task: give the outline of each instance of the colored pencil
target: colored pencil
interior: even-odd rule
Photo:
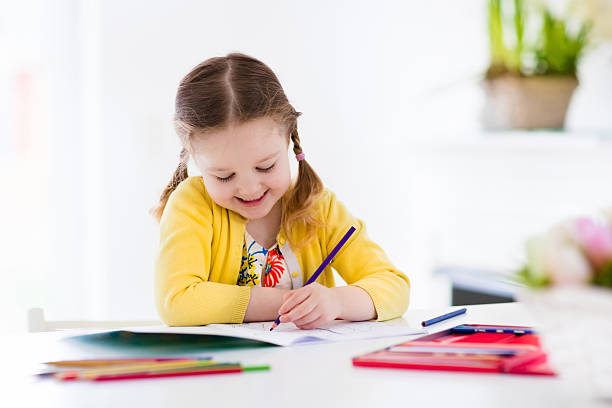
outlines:
[[[313,275],[307,281],[304,286],[308,285],[316,281],[317,278],[332,260],[337,253],[347,241],[350,237],[355,231],[355,227],[351,226],[349,229],[317,269]],[[271,331],[275,328],[280,324],[280,314],[274,322],[270,330]]]
[[[496,348],[481,348],[459,347],[437,345],[435,346],[397,346],[389,347],[387,351],[395,352],[418,353],[423,353],[427,354],[434,353],[461,354],[473,354],[480,355],[484,354],[499,355],[513,355],[517,354],[517,351],[512,349]]]
[[[149,363],[171,361],[183,361],[206,360],[210,360],[210,357],[201,357],[197,358],[125,358],[103,359],[68,360],[54,361],[43,363],[57,367],[94,367],[111,366],[142,363]]]
[[[214,367],[205,367],[193,369],[161,371],[139,372],[101,375],[88,379],[88,380],[100,382],[101,381],[125,380],[132,379],[146,379],[167,377],[182,376],[205,375],[237,373],[243,372],[268,370],[271,368],[267,365],[261,366],[248,366],[242,367],[236,364],[221,364]]]
[[[466,325],[461,325],[455,327],[451,329],[451,333],[455,333],[468,334],[481,332],[486,333],[510,333],[518,335],[528,334],[532,334],[535,332],[530,328],[524,327],[520,327],[492,326]]]
[[[494,343],[472,342],[467,341],[455,342],[436,342],[434,346],[431,341],[425,341],[413,340],[415,341],[410,341],[396,345],[395,347],[403,346],[404,347],[436,347],[439,345],[445,347],[462,349],[461,348],[489,349],[493,348],[498,349],[507,350],[526,351],[537,350],[538,346],[532,344],[516,343]]]
[[[261,366],[248,366],[242,367],[242,370],[245,371],[266,371],[270,369],[271,368],[267,365],[263,365]]]
[[[215,367],[207,367],[178,370],[148,371],[142,372],[132,372],[113,374],[107,374],[94,377],[87,379],[93,381],[107,381],[116,380],[139,379],[179,376],[201,375],[211,374],[242,373],[242,368],[239,364],[224,365],[226,364]]]
[[[429,326],[434,324],[454,317],[460,315],[464,313],[466,313],[467,309],[466,308],[462,308],[443,315],[424,321],[421,323],[423,327]]]
[[[54,378],[61,380],[90,379],[102,375],[111,375],[127,373],[142,372],[167,370],[189,368],[197,368],[214,366],[220,364],[211,360],[193,360],[189,361],[172,361],[152,363],[129,364],[118,366],[111,366],[99,368],[92,368],[77,370],[62,371],[54,374]]]
[[[172,377],[194,375],[219,374],[225,374],[238,373],[246,371],[256,371],[269,370],[271,366],[240,367],[238,364],[233,366],[221,367],[217,369],[210,368],[204,369],[180,371],[160,372],[138,373],[101,376],[92,379],[92,381],[101,381],[124,380],[145,379],[149,378]]]

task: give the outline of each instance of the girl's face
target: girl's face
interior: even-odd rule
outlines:
[[[270,117],[263,117],[240,124],[232,125],[224,129],[208,131],[198,137],[193,138],[192,144],[194,161],[200,170],[207,190],[212,199],[221,206],[238,213],[249,220],[265,217],[290,186],[291,178],[288,156],[288,138],[283,127]]]

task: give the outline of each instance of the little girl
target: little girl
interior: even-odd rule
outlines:
[[[364,224],[352,216],[331,191],[324,189],[320,179],[305,159],[297,129],[298,112],[290,104],[275,74],[264,63],[245,55],[235,53],[205,61],[193,69],[180,83],[176,98],[175,127],[182,145],[179,165],[153,213],[160,222],[160,248],[156,262],[155,295],[158,312],[165,323],[175,326],[274,320],[280,313],[280,322],[293,322],[297,327],[307,329],[320,327],[338,318],[355,321],[374,319],[385,320],[401,316],[407,308],[409,296],[409,279],[391,264],[382,249],[368,238]],[[349,286],[335,287],[331,267],[327,267],[314,284],[303,285],[351,226],[357,229],[331,263]],[[291,141],[299,169],[296,181],[291,180],[288,151]],[[201,177],[188,177],[186,165],[190,157],[201,172]]]

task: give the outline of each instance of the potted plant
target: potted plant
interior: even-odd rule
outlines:
[[[568,15],[563,16],[553,12],[545,3],[520,0],[488,0],[488,23],[490,62],[484,81],[486,100],[482,119],[485,127],[491,129],[511,129],[562,128],[571,97],[578,84],[577,73],[577,65],[588,43],[591,23],[588,19],[572,18]]]
[[[563,376],[568,378],[590,396],[612,398],[612,350],[610,343],[612,336],[612,210],[597,217],[581,217],[560,223],[543,234],[531,238],[527,241],[526,262],[517,274],[518,279],[525,287],[518,297],[531,311],[536,320],[536,330],[541,336],[554,368]]]

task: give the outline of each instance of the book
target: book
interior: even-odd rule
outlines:
[[[431,370],[457,371],[543,375],[556,375],[547,364],[547,356],[541,347],[539,338],[535,333],[521,334],[498,332],[483,332],[465,333],[455,331],[450,329],[391,346],[386,348],[354,357],[352,361],[354,366],[388,368]],[[519,327],[527,331],[533,331],[528,327]]]

